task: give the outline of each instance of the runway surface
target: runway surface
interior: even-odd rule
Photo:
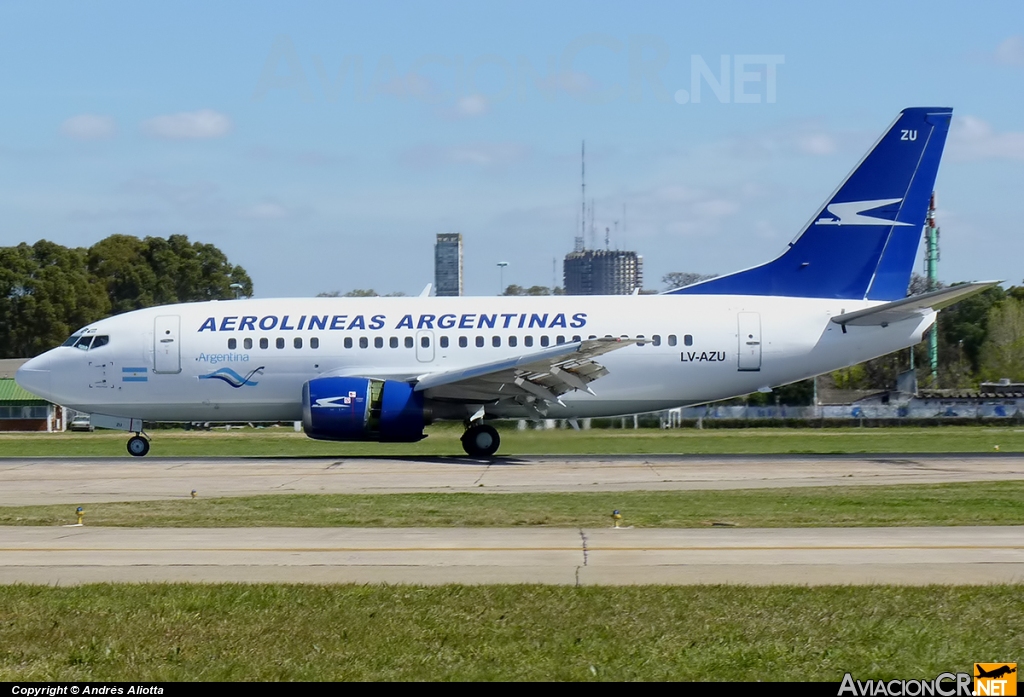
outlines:
[[[923,483],[1024,479],[1024,456],[1014,454],[809,456],[715,456],[643,455],[629,456],[528,456],[485,461],[457,458],[0,458],[0,506],[185,498],[194,488],[204,498],[281,493],[509,492],[562,492],[712,489]]]
[[[436,583],[667,584],[724,583],[868,584],[1024,583],[1024,527],[793,529],[620,529],[587,530],[542,528],[422,529],[138,529],[85,527],[0,527],[0,583],[70,584],[113,581]],[[203,498],[283,493],[487,492],[668,490],[923,483],[1024,479],[1024,455],[716,456],[645,456],[536,456],[482,461],[460,458],[0,458],[0,505],[17,505],[187,498],[194,488]]]
[[[788,529],[458,529],[145,529],[2,527],[0,531],[0,583],[72,584],[107,581],[268,582],[319,583],[514,583],[639,585],[644,584],[743,583],[843,584],[1024,583],[1024,536],[1020,527]]]

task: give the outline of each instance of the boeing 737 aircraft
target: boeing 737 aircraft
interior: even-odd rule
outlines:
[[[301,420],[306,434],[314,439],[413,442],[424,438],[424,426],[437,419],[464,421],[463,447],[470,456],[492,456],[499,447],[499,435],[486,420],[506,418],[565,418],[615,416],[711,402],[798,381],[915,345],[934,322],[939,309],[995,283],[968,284],[908,298],[907,290],[951,116],[950,108],[906,108],[779,257],[765,264],[654,296],[615,296],[244,299],[154,307],[107,318],[77,331],[63,344],[29,361],[15,375],[19,385],[46,399],[93,415],[93,425],[132,432],[127,451],[140,457],[150,450],[143,422],[233,422]]]

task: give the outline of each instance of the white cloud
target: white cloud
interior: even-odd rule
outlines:
[[[987,122],[975,116],[954,117],[951,127],[949,138],[949,151],[952,158],[960,160],[998,159],[1024,160],[1024,132],[998,132]]]
[[[484,143],[443,148],[434,146],[423,146],[405,151],[399,159],[406,164],[421,167],[428,167],[441,165],[470,166],[481,168],[490,168],[511,165],[526,158],[530,152],[524,145],[512,143]]]
[[[830,131],[815,121],[792,122],[766,131],[734,137],[725,142],[724,146],[731,155],[743,159],[783,155],[803,155],[815,157],[822,157],[832,155],[843,149],[861,144],[860,134]]]
[[[112,138],[116,132],[116,123],[112,117],[92,114],[80,114],[67,119],[61,125],[60,130],[63,135],[78,140],[98,140]]]
[[[472,118],[484,115],[489,111],[490,106],[487,98],[479,94],[474,94],[460,98],[456,103],[452,115],[458,118]]]
[[[180,140],[217,138],[225,135],[232,129],[232,122],[228,116],[219,112],[207,109],[198,111],[157,116],[143,123],[143,130],[150,135],[159,138]]]
[[[597,89],[598,85],[594,79],[587,73],[572,71],[562,71],[548,76],[537,81],[536,86],[543,92],[553,93],[561,91],[573,96],[581,96]]]
[[[999,44],[994,55],[995,62],[999,64],[1015,66],[1024,66],[1024,37],[1017,35],[1008,38]]]
[[[803,154],[821,156],[833,154],[837,149],[837,144],[833,136],[823,132],[799,133],[794,140],[796,149]]]
[[[258,220],[276,220],[283,219],[289,216],[289,212],[287,208],[279,204],[271,202],[263,202],[247,208],[241,211],[241,216],[244,218]]]

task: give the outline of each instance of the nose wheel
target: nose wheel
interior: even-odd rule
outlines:
[[[461,439],[464,450],[471,457],[490,457],[497,451],[500,444],[500,437],[495,428],[486,424],[477,424],[467,429]]]
[[[140,457],[147,455],[150,449],[150,444],[148,440],[137,433],[127,441],[127,449],[130,455]]]

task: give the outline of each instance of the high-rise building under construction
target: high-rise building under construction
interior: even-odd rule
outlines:
[[[563,264],[563,278],[566,295],[628,295],[633,293],[635,289],[642,288],[642,256],[633,251],[580,249],[578,244],[577,249],[566,255]]]
[[[463,296],[463,249],[461,233],[439,233],[435,245],[435,296]]]

